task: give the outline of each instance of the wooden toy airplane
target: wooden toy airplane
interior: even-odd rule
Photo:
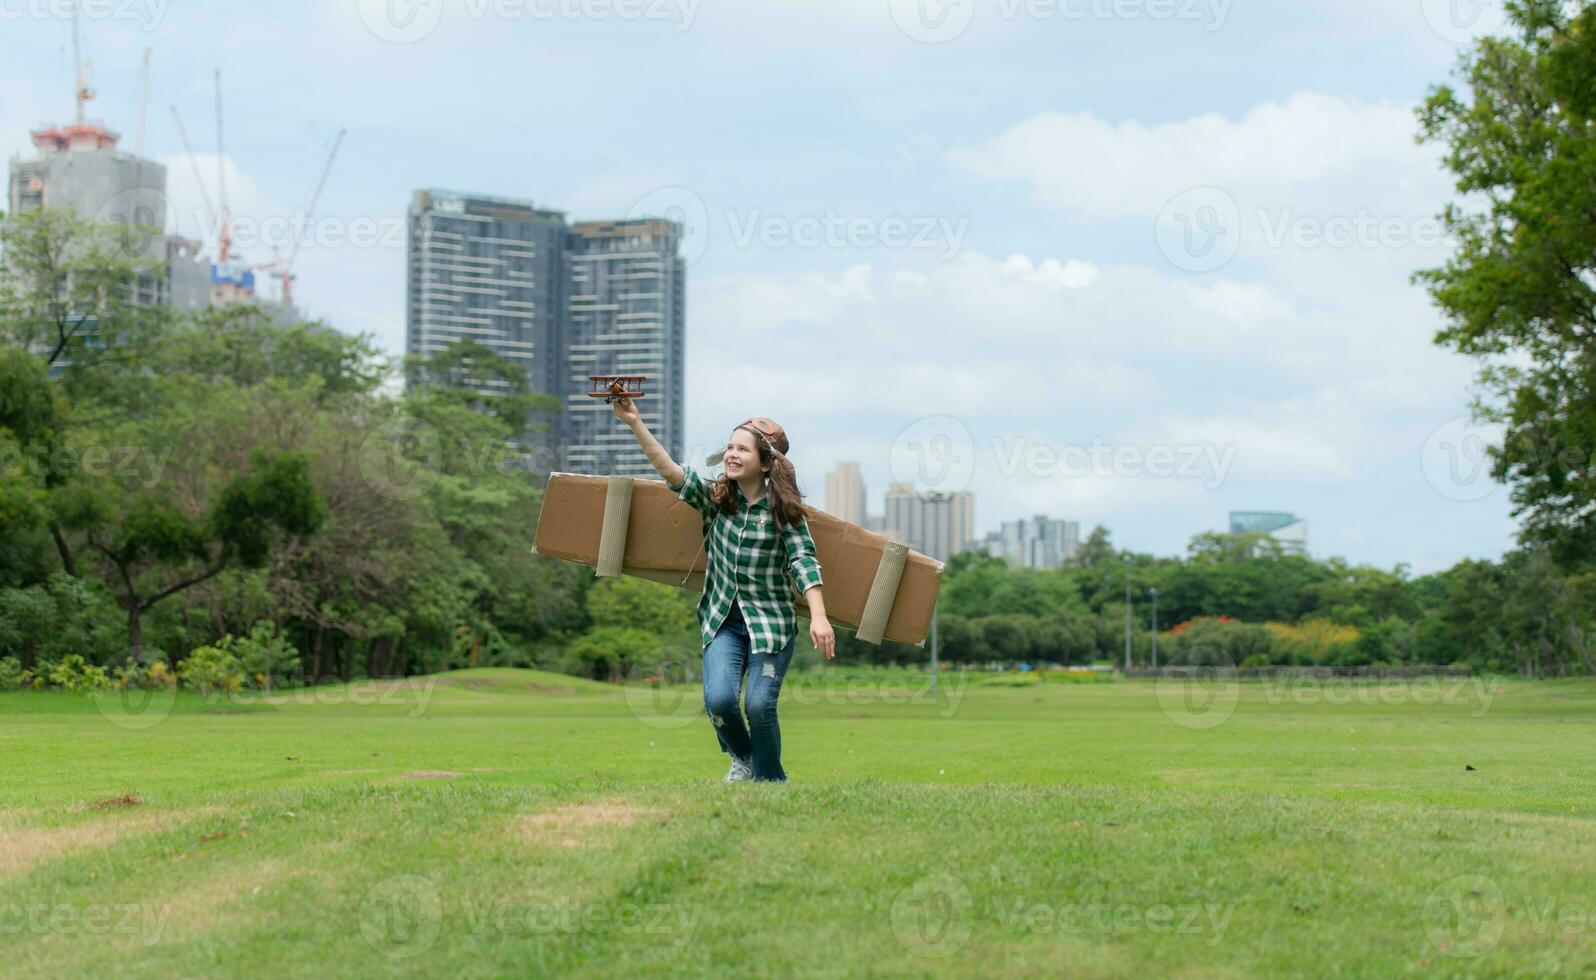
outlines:
[[[644,397],[646,393],[641,388],[647,376],[639,375],[589,375],[590,385],[589,397],[604,398],[608,404],[620,399],[636,399]]]

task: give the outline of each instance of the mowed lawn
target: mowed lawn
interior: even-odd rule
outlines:
[[[1203,685],[1189,691],[1164,682],[977,684],[949,674],[934,697],[919,676],[833,672],[790,676],[782,707],[788,784],[730,784],[694,689],[622,688],[523,670],[478,671],[215,703],[187,693],[146,704],[60,693],[0,694],[0,975],[426,976],[631,975],[1504,976],[1596,974],[1596,683],[1451,680],[1357,687],[1324,683]]]

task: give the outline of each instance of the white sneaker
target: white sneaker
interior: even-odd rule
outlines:
[[[752,780],[753,776],[751,760],[744,760],[733,756],[729,772],[725,778],[725,782],[731,782]]]

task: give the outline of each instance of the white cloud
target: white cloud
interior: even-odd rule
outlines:
[[[1430,169],[1429,156],[1412,144],[1414,118],[1410,107],[1386,102],[1368,104],[1330,95],[1302,91],[1282,103],[1264,102],[1235,122],[1213,112],[1177,122],[1146,125],[1131,119],[1115,125],[1091,113],[1043,112],[1018,123],[980,146],[954,149],[949,156],[954,163],[984,178],[1025,181],[1040,204],[1101,217],[1156,217],[1172,197],[1196,187],[1217,186],[1252,200],[1278,201],[1296,188],[1368,167],[1395,168],[1399,174]]]
[[[1265,477],[1297,483],[1323,478],[1346,480],[1357,476],[1355,462],[1362,434],[1360,409],[1334,391],[1320,391],[1306,402],[1293,398],[1274,404],[1254,402],[1245,413],[1230,411],[1198,416],[1168,416],[1159,421],[1171,444],[1211,446],[1235,449],[1232,472],[1239,478]]]
[[[871,302],[873,271],[869,264],[857,264],[844,269],[835,279],[819,274],[804,274],[792,276],[739,277],[735,279],[707,280],[700,288],[712,296],[700,313],[712,322],[723,324],[737,331],[769,331],[792,325],[827,325],[852,304]]]
[[[167,168],[167,195],[171,208],[169,229],[182,236],[201,240],[214,258],[217,253],[220,209],[218,157],[215,153],[195,152],[192,163],[187,155],[167,155],[158,160]],[[286,231],[292,212],[264,194],[256,180],[230,156],[221,159],[221,168],[225,176],[227,203],[239,248],[247,261],[265,262],[270,259],[270,244],[282,245],[291,240]],[[285,228],[284,234],[276,235],[272,229]]]

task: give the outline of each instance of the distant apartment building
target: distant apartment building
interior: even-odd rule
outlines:
[[[424,189],[413,193],[408,215],[407,262],[406,353],[424,358],[441,353],[457,340],[475,341],[523,371],[533,391],[548,393],[557,386],[559,329],[565,222],[563,213],[534,207],[531,202],[487,195]],[[548,451],[557,445],[558,413],[544,413],[533,420],[533,431],[521,434],[520,443],[529,450]],[[485,382],[483,395],[503,394],[509,387],[502,382]],[[406,382],[421,380],[412,368]]]
[[[1229,514],[1231,534],[1252,533],[1264,533],[1280,543],[1287,553],[1307,556],[1307,525],[1305,520],[1289,512],[1235,511]]]
[[[866,487],[862,479],[858,462],[842,462],[826,475],[825,511],[843,520],[864,527],[868,525]]]
[[[1046,569],[1059,567],[1080,548],[1079,522],[1048,518],[1045,514],[1033,518],[1003,522],[998,530],[988,533],[982,543],[988,554],[1009,559],[1022,567]]]
[[[535,428],[518,440],[533,456],[532,468],[541,475],[554,471],[654,477],[654,470],[605,401],[588,397],[590,374],[640,374],[648,377],[638,407],[645,422],[674,458],[681,458],[684,433],[685,261],[679,256],[680,225],[659,219],[567,223],[564,212],[537,207],[529,200],[427,188],[413,193],[409,212],[406,353],[429,357],[461,339],[473,339],[523,369],[531,391],[557,398],[558,407],[534,419]]]
[[[572,225],[565,239],[564,285],[565,299],[560,358],[564,406],[561,435],[565,467],[575,471],[595,474],[657,478],[657,473],[638,447],[634,435],[616,420],[610,403],[589,396],[589,375],[645,375],[644,396],[636,401],[641,418],[664,447],[673,447],[673,458],[678,458],[684,437],[685,260],[679,255],[681,228],[661,218],[640,220],[579,222]]]
[[[968,491],[952,493],[919,493],[908,483],[891,483],[886,492],[882,533],[908,544],[911,548],[945,563],[955,554],[971,547],[974,534],[974,494]]]

